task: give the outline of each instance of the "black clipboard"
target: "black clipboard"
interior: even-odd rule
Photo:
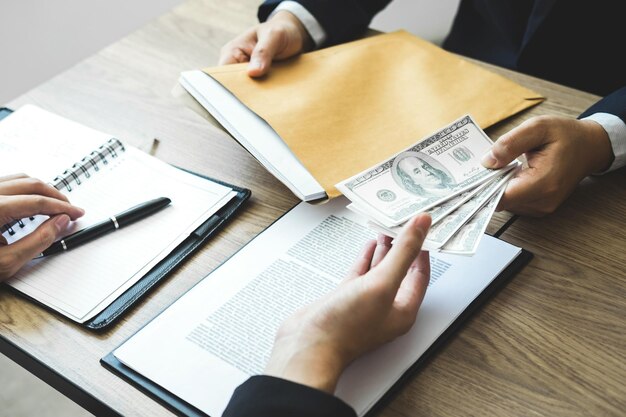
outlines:
[[[520,252],[502,272],[485,288],[441,335],[392,386],[374,406],[366,413],[365,417],[372,417],[393,398],[403,385],[433,357],[451,338],[462,326],[466,320],[503,287],[514,276],[527,265],[534,256],[531,252],[522,248]],[[114,355],[114,350],[100,360],[101,365],[140,390],[178,416],[200,417],[218,417],[208,415],[137,372],[121,363]],[[227,258],[221,265],[225,263],[231,258]],[[500,236],[501,230],[494,237]]]
[[[122,315],[160,283],[164,281],[170,274],[214,235],[234,216],[251,194],[250,190],[227,183],[183,169],[185,171],[219,184],[232,188],[237,194],[223,207],[201,225],[186,239],[182,242],[164,259],[156,265],[136,283],[122,294],[102,311],[90,320],[80,325],[91,330],[104,330],[117,321]],[[14,289],[18,294],[40,305],[64,318],[65,317],[36,300]],[[0,121],[13,112],[10,108],[0,108]]]

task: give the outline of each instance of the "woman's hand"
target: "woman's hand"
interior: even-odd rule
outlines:
[[[412,327],[426,290],[430,276],[429,254],[420,250],[431,223],[430,216],[423,214],[417,216],[407,223],[391,246],[391,239],[384,236],[368,243],[350,273],[334,292],[297,312],[284,322],[278,332],[271,357],[266,369],[266,373],[333,393],[340,375],[348,364],[365,353],[396,338],[405,333]]]
[[[0,227],[13,221],[41,214],[51,216],[48,220],[42,224],[34,231],[11,245],[0,234],[0,282],[12,276],[27,262],[38,255],[58,238],[71,220],[75,220],[84,214],[83,210],[70,204],[65,196],[55,188],[38,180],[22,174],[0,177]]]

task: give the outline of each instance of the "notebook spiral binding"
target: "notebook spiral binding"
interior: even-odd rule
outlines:
[[[112,138],[103,144],[59,175],[55,177],[50,185],[60,191],[64,189],[70,192],[76,187],[82,184],[82,179],[89,179],[93,172],[99,172],[101,165],[108,165],[110,161],[116,158],[126,150],[123,144],[118,138]],[[12,236],[16,234],[15,225],[17,225],[21,228],[25,227],[24,220],[20,219],[3,225],[1,233],[7,232]],[[35,217],[30,217],[31,222]]]

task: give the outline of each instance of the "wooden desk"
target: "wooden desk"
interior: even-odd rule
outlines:
[[[170,412],[99,365],[99,360],[122,342],[293,205],[299,201],[220,128],[187,109],[170,94],[180,72],[215,63],[221,45],[255,22],[257,0],[190,0],[178,8],[10,103],[13,108],[29,102],[122,138],[136,146],[147,147],[155,136],[162,140],[156,156],[168,162],[250,188],[254,195],[245,210],[221,233],[113,328],[101,335],[86,331],[8,292],[0,289],[0,350],[96,415],[110,414],[164,416]],[[586,182],[556,214],[542,220],[520,219],[502,237],[535,252],[535,259],[480,311],[467,324],[400,392],[381,412],[382,416],[437,415],[618,415],[626,411],[625,326],[626,296],[625,263],[626,194],[624,187],[625,170]],[[487,131],[494,138],[530,116],[545,114],[576,116],[598,97],[496,68],[493,69],[547,96],[548,101]],[[488,229],[493,233],[510,217],[502,213]]]

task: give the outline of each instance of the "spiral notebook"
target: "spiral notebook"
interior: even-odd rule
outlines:
[[[31,261],[6,283],[15,290],[76,322],[94,329],[106,327],[180,263],[183,259],[207,240],[209,236],[235,212],[250,194],[247,190],[181,170],[126,144],[122,140],[51,113],[32,105],[26,105],[0,121],[0,153],[3,161],[0,167],[0,177],[23,172],[49,183],[68,196],[72,203],[87,210],[85,216],[72,223],[65,234],[70,234],[143,202],[159,197],[168,197],[173,201],[169,206],[147,218],[64,253]],[[10,245],[25,236],[46,220],[47,216],[37,216],[27,219],[20,219],[2,226],[2,235]]]

